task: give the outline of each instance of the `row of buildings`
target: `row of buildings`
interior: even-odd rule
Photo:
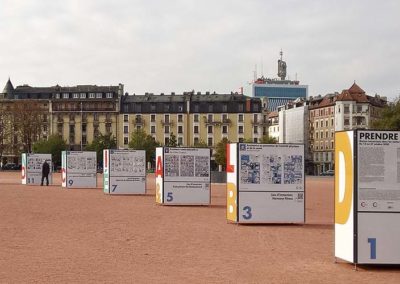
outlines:
[[[269,113],[268,117],[269,123],[268,131],[270,136],[275,137],[279,143],[304,143],[306,150],[307,172],[315,174],[319,174],[328,170],[334,169],[334,151],[335,147],[334,134],[337,131],[357,129],[367,129],[371,128],[373,121],[379,118],[380,112],[387,104],[386,98],[377,95],[373,96],[369,96],[355,83],[348,89],[344,90],[340,93],[328,94],[324,96],[311,97],[308,99],[298,99],[279,107],[276,111]]]
[[[182,94],[164,94],[156,95],[149,93],[140,96],[124,93],[123,85],[109,86],[82,85],[71,87],[56,86],[43,88],[24,85],[15,88],[9,79],[0,97],[0,139],[3,163],[7,161],[17,162],[21,152],[31,152],[32,143],[40,139],[45,139],[54,134],[61,136],[67,143],[70,150],[82,150],[100,134],[110,134],[115,137],[119,148],[128,148],[132,132],[137,129],[142,129],[160,143],[166,145],[173,134],[176,138],[178,146],[193,146],[200,143],[205,143],[211,148],[224,138],[237,142],[247,141],[258,142],[263,135],[268,133],[267,125],[268,119],[263,110],[261,99],[249,97],[236,93],[223,94],[186,92]]]

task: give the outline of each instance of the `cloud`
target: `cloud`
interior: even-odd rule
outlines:
[[[186,0],[158,1],[154,0],[146,1],[49,1],[8,1],[0,0],[0,76],[5,83],[9,74],[15,84],[27,83],[36,86],[90,84],[106,85],[124,83],[127,92],[141,94],[147,91],[154,93],[190,90],[226,92],[237,89],[253,78],[253,71],[257,63],[260,75],[262,64],[265,76],[275,77],[279,52],[282,47],[288,66],[288,73],[292,79],[297,75],[303,84],[309,84],[310,95],[323,94],[348,88],[354,80],[369,93],[394,97],[400,93],[400,87],[396,76],[400,60],[397,54],[400,44],[399,30],[400,26],[397,16],[400,6],[399,1],[330,1],[267,1],[257,0],[241,1],[237,0],[203,1]]]

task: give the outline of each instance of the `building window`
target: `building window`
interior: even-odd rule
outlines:
[[[164,133],[168,134],[169,132],[169,126],[165,126],[164,129]]]
[[[344,125],[347,126],[350,124],[349,121],[349,120],[347,117],[344,121]]]
[[[194,137],[194,145],[200,144],[199,143],[199,138],[198,137]]]
[[[79,98],[79,93],[73,93],[73,98],[75,99]]]
[[[244,107],[243,103],[239,103],[238,106],[238,112],[243,112],[244,111]]]
[[[86,124],[82,124],[82,132],[86,132],[87,130],[87,125]]]
[[[168,145],[170,140],[169,137],[165,137],[165,145]]]
[[[178,122],[183,122],[183,115],[179,114],[178,117]]]
[[[184,105],[180,104],[178,106],[178,112],[183,112],[183,106]]]
[[[208,126],[208,133],[212,134],[213,132],[213,127],[212,126]]]
[[[164,112],[169,112],[170,110],[170,104],[168,103],[164,103]]]
[[[213,146],[213,139],[214,138],[210,137],[208,139],[208,146]]]
[[[228,107],[227,104],[223,104],[222,107],[222,112],[227,112],[228,111]]]
[[[331,149],[334,149],[334,141],[331,141]]]
[[[63,97],[64,99],[68,99],[69,97],[69,93],[63,93]]]
[[[323,134],[324,134],[322,130],[320,133],[320,138],[323,139]]]
[[[228,128],[225,124],[223,127],[222,125],[222,132],[223,134],[227,134],[228,132]]]
[[[127,145],[128,143],[128,137],[124,137],[124,145]]]
[[[165,116],[164,114],[164,119],[165,123],[169,123],[170,121],[170,117],[167,113]]]
[[[155,122],[156,120],[156,115],[152,114],[151,117],[151,122]]]
[[[182,146],[183,144],[183,138],[182,137],[178,137],[178,146]]]
[[[244,139],[245,138],[239,138],[238,141],[239,143],[243,143]]]
[[[124,122],[128,122],[129,118],[129,117],[130,116],[125,114],[124,117]]]
[[[193,116],[194,120],[194,122],[199,122],[199,115],[198,114],[194,114],[194,118]]]
[[[102,93],[96,93],[96,98],[102,98]]]
[[[332,117],[331,121],[331,125],[333,128],[334,124],[334,119]]]
[[[238,122],[243,122],[243,114],[239,114],[238,117]]]
[[[349,106],[348,105],[344,105],[344,113],[347,114],[349,113]]]
[[[238,128],[238,132],[239,134],[243,134],[243,126],[239,126]]]
[[[254,134],[258,134],[258,126],[254,126]]]
[[[60,98],[60,94],[58,93],[56,93],[55,96],[56,99],[59,99]]]
[[[199,126],[194,126],[194,133],[197,133],[195,134],[199,133]]]
[[[95,98],[95,93],[89,93],[89,98],[91,99]]]
[[[315,128],[318,128],[318,121],[316,121],[315,124]]]
[[[124,132],[126,135],[129,131],[128,130],[128,126],[124,126]]]
[[[319,132],[317,132],[315,133],[316,139],[319,139]]]
[[[254,138],[253,142],[254,140],[254,143],[258,143],[258,138]]]
[[[113,98],[113,94],[111,93],[106,93],[106,98]]]
[[[254,123],[257,123],[258,121],[258,114],[254,114],[253,117]]]
[[[222,114],[222,122],[224,123],[228,121],[228,115],[226,114]]]
[[[94,117],[94,121],[99,121],[99,117],[98,113],[94,113],[93,115]]]
[[[86,97],[86,93],[81,93],[80,96],[81,99],[85,99]]]
[[[208,122],[213,122],[213,115],[212,114],[208,114],[207,119]]]
[[[183,126],[178,126],[178,133],[181,134],[183,133]]]
[[[151,134],[154,134],[156,131],[156,129],[154,125],[152,126],[151,127]]]

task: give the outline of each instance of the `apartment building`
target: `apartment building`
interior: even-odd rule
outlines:
[[[143,129],[156,140],[164,145],[169,143],[172,133],[175,135],[179,146],[193,146],[200,143],[206,143],[209,147],[213,147],[224,138],[234,142],[250,141],[257,142],[263,135],[264,126],[268,123],[263,119],[261,99],[251,98],[237,93],[223,94],[208,93],[203,94],[192,91],[178,95],[174,93],[155,95],[147,92],[144,96],[126,95],[121,98],[120,140],[120,147],[127,148],[133,131],[137,129]]]

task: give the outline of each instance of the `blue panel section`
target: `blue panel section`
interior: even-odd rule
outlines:
[[[292,88],[284,87],[275,87],[266,85],[264,86],[255,86],[254,89],[254,96],[257,97],[279,98],[291,98],[293,99],[301,97],[302,98],[306,98],[307,94],[307,89],[303,87],[290,87]]]
[[[286,104],[289,102],[293,101],[295,99],[289,98],[268,98],[267,106],[267,110],[271,112],[274,111],[276,111],[278,107]]]

